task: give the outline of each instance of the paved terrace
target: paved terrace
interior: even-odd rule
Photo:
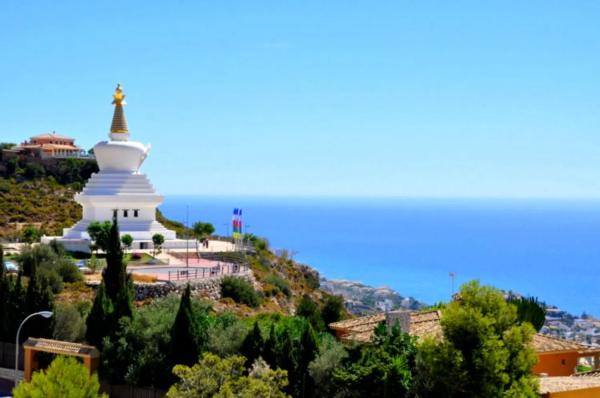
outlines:
[[[128,266],[128,271],[140,275],[145,275],[153,277],[160,281],[169,281],[192,280],[205,279],[218,276],[242,274],[249,272],[247,264],[241,263],[235,263],[217,260],[212,260],[201,257],[200,253],[193,252],[187,253],[169,251],[157,257],[167,265],[146,265]]]

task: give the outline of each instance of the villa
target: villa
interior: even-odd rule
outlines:
[[[80,158],[94,158],[84,150],[75,144],[75,139],[70,137],[58,134],[54,132],[33,136],[29,140],[11,148],[3,150],[3,154],[8,157],[21,155],[41,159]]]

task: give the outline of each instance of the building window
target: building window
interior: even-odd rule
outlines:
[[[136,219],[139,215],[139,211],[140,210],[136,209],[134,211],[134,216]]]
[[[565,365],[566,363],[565,359],[562,359],[561,361],[561,365]]]
[[[128,210],[123,210],[123,217],[126,218],[128,217]]]
[[[117,218],[118,214],[118,210],[116,209],[114,209],[113,212],[113,218]]]

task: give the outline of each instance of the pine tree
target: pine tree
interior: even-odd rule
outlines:
[[[264,343],[260,329],[257,321],[255,321],[252,330],[248,334],[244,340],[241,347],[240,351],[242,355],[246,358],[246,367],[249,367],[261,355],[261,351],[263,347]]]
[[[103,338],[110,335],[116,325],[114,324],[113,307],[111,300],[107,297],[104,282],[99,285],[92,308],[86,320],[87,329],[86,330],[86,339],[89,343],[98,347],[102,347],[103,343]]]
[[[191,366],[197,362],[200,355],[197,338],[198,332],[193,313],[191,302],[191,289],[189,283],[182,295],[178,311],[170,333],[171,337],[170,349],[170,353],[172,364],[182,364]]]

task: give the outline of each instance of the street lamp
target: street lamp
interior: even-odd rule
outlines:
[[[33,313],[27,316],[21,323],[17,331],[16,337],[15,358],[14,382],[16,388],[17,382],[18,363],[19,357],[19,335],[22,327],[26,322],[26,321],[35,316],[39,315],[45,318],[50,318],[54,314],[50,311],[41,311],[39,312]]]

